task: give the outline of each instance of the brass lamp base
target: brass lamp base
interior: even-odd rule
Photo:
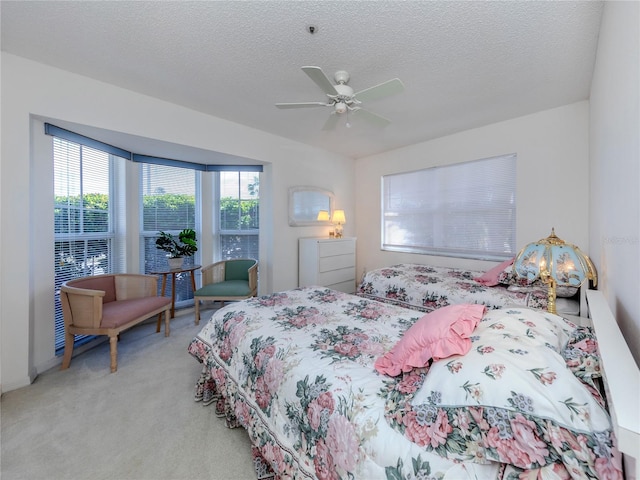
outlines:
[[[553,314],[557,314],[556,307],[556,289],[557,283],[547,272],[543,272],[547,274],[542,274],[541,277],[544,283],[548,284],[548,300],[547,311]]]

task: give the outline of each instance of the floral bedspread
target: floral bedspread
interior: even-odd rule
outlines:
[[[474,456],[458,455],[471,440],[460,435],[471,431],[457,429],[455,435],[444,426],[442,414],[422,416],[411,403],[428,376],[424,370],[416,370],[395,379],[378,374],[373,367],[376,358],[392,347],[422,313],[319,287],[310,287],[255,298],[231,304],[219,310],[189,345],[189,352],[203,364],[203,373],[197,384],[196,397],[215,404],[231,427],[241,426],[246,429],[254,446],[255,463],[258,478],[378,479],[440,479],[571,478],[593,478],[591,472],[614,472],[609,478],[617,478],[611,464],[611,439],[608,430],[599,431],[598,441],[585,429],[561,438],[536,438],[536,442],[553,443],[553,453],[567,447],[583,462],[568,466],[561,455],[547,455],[544,460],[526,464],[495,455]],[[578,359],[581,346],[593,353],[591,339],[581,338],[566,349],[571,352],[572,368],[587,379],[598,367]],[[529,442],[532,429],[518,428],[516,421],[509,431],[513,442]],[[411,422],[418,425],[432,440],[425,442],[411,435]],[[493,418],[488,411],[479,415],[483,420],[478,432]],[[563,426],[554,430],[551,419],[546,419],[547,431],[570,431]],[[549,379],[551,372],[532,367],[540,378]],[[460,427],[454,417],[447,417],[448,425]],[[510,419],[497,413],[495,418],[504,424]],[[456,357],[449,357],[431,365],[446,364]],[[574,398],[585,398],[584,392],[573,392]],[[533,413],[527,412],[526,420],[534,421]],[[593,465],[599,461],[604,464],[598,471]],[[450,388],[459,391],[459,385],[453,381]],[[544,381],[539,380],[539,389],[545,389]],[[586,471],[580,468],[585,464],[592,466]]]
[[[546,294],[541,290],[523,291],[509,291],[506,286],[501,285],[490,287],[485,286],[472,279],[481,276],[483,272],[415,264],[400,264],[366,272],[358,288],[357,294],[364,297],[426,312],[448,305],[465,303],[485,305],[491,309],[514,305],[545,309],[547,304]]]

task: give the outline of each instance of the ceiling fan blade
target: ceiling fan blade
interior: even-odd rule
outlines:
[[[367,121],[373,125],[380,127],[385,127],[391,123],[391,121],[381,116],[364,109],[360,108],[354,110],[352,113],[355,117],[363,119]]]
[[[322,129],[322,130],[327,131],[334,130],[340,118],[340,115],[339,115],[334,112],[332,112],[325,123]]]
[[[304,102],[300,103],[279,103],[275,104],[276,107],[282,109],[301,108],[321,106],[327,106],[331,105],[321,102]]]
[[[404,91],[404,84],[397,78],[388,81],[361,91],[354,94],[357,100],[362,101],[368,101],[375,100]]]
[[[330,80],[329,80],[320,67],[312,66],[303,66],[302,69],[326,94],[333,95],[337,95],[339,94]]]

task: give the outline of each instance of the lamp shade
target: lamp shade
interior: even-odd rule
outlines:
[[[334,210],[333,214],[332,223],[337,224],[341,225],[346,223],[345,213],[344,210]]]
[[[319,221],[329,221],[330,219],[329,211],[325,210],[321,210],[318,212],[317,219]]]
[[[595,287],[597,283],[597,272],[589,257],[580,250],[577,246],[567,243],[555,235],[553,228],[550,236],[527,245],[519,252],[514,261],[513,269],[517,276],[525,278],[530,284],[539,279],[549,286],[548,310],[555,314],[555,290],[557,286],[579,287],[588,279],[592,281]]]
[[[517,254],[513,267],[518,276],[526,278],[530,282],[547,275],[554,279],[559,286],[567,286],[580,287],[587,278],[597,284],[597,274],[594,266],[589,257],[580,250],[577,246],[567,243],[555,235],[553,228],[549,237],[527,245]]]

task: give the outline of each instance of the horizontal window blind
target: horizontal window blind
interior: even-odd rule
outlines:
[[[141,170],[140,181],[140,203],[142,207],[142,227],[141,240],[145,273],[164,271],[168,271],[167,253],[156,248],[155,241],[160,231],[172,234],[177,237],[180,231],[188,228],[198,231],[197,218],[197,174],[195,170],[165,165],[144,163],[139,166]],[[193,294],[189,273],[177,275],[175,290],[176,306],[193,298]],[[183,265],[188,266],[195,264],[193,256],[184,259]],[[165,294],[171,296],[173,286],[168,281]],[[201,239],[198,233],[199,245]]]
[[[516,164],[516,154],[510,154],[486,159],[398,174],[384,176],[382,180],[382,249],[387,250],[493,260],[502,259],[514,255],[516,206],[515,198]]]
[[[54,248],[55,290],[55,348],[58,353],[64,348],[65,339],[63,314],[60,301],[59,292],[62,283],[80,277],[113,272],[113,248],[114,234],[112,226],[110,181],[112,163],[108,153],[86,146],[55,137],[53,143],[54,177],[54,212],[55,244]],[[76,336],[76,345],[93,337]]]

